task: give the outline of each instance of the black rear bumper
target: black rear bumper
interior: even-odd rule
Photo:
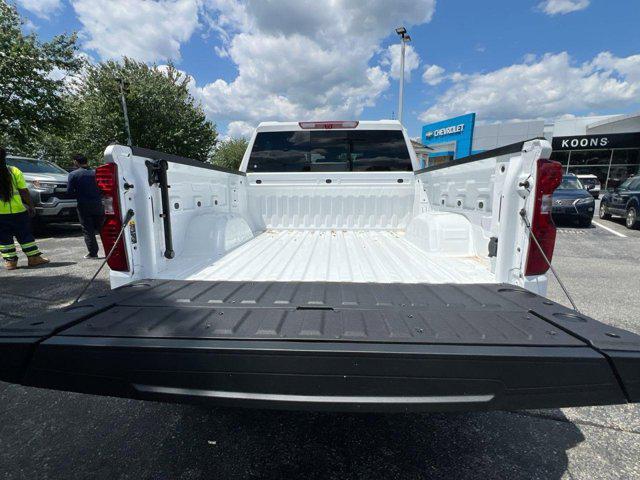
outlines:
[[[247,284],[170,281],[120,289],[111,294],[37,320],[18,322],[0,331],[0,378],[25,385],[103,395],[153,400],[272,408],[365,411],[431,411],[521,409],[640,402],[640,337],[575,314],[561,306],[523,290],[504,285],[464,286],[297,284]]]
[[[105,395],[178,402],[195,402],[273,408],[379,411],[424,411],[537,408],[590,404],[597,405],[627,402],[606,358],[589,348],[509,347],[419,345],[366,345],[320,344],[202,340],[102,339],[60,337],[46,341],[39,348],[23,381],[27,385]]]

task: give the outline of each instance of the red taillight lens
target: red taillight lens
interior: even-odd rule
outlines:
[[[101,229],[100,234],[105,252],[106,254],[111,250],[122,227],[121,213],[119,204],[118,189],[117,164],[113,163],[107,163],[96,168],[96,182],[103,195],[103,202],[105,213],[105,221]],[[113,270],[118,271],[129,271],[128,262],[123,238],[121,238],[108,262],[109,267]]]
[[[325,129],[344,128],[342,129],[351,128],[356,128],[360,122],[356,121],[327,121],[325,122],[299,122],[299,126],[303,129]]]
[[[531,224],[531,229],[547,257],[551,262],[553,254],[556,236],[556,229],[552,219],[552,195],[554,191],[562,181],[562,167],[560,163],[540,158],[537,162],[537,175],[533,216]],[[532,239],[530,239],[525,271],[525,275],[540,275],[546,273],[549,267],[538,247]]]

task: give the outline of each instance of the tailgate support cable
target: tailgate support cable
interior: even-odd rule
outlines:
[[[92,283],[108,261],[114,252],[123,234],[125,229],[129,224],[134,215],[134,211],[131,209],[129,209],[126,215],[121,228],[112,247],[108,253],[98,269],[93,276],[85,285],[74,301],[71,303],[77,303]]]
[[[522,208],[519,213],[530,235],[543,257],[549,268],[552,272],[569,301],[576,312],[580,313],[580,312],[575,303],[564,284],[545,253],[538,240],[532,230],[531,225],[528,219],[526,214],[526,210]]]

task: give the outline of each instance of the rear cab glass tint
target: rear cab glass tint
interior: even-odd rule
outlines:
[[[247,168],[247,172],[303,172],[326,171],[412,171],[410,155],[403,134],[398,130],[308,130],[310,131],[262,132],[257,134],[250,156]]]

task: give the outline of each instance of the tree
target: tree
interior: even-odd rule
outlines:
[[[68,146],[71,150],[85,153],[94,163],[100,161],[105,148],[112,142],[126,144],[127,139],[120,99],[120,80],[124,81],[127,106],[133,145],[206,161],[216,143],[217,134],[214,124],[207,120],[204,111],[187,89],[191,78],[171,66],[148,65],[125,57],[121,62],[110,61],[88,66],[77,86],[75,94],[69,98],[69,110],[74,126]]]
[[[211,162],[216,165],[233,170],[238,170],[244,154],[248,146],[248,141],[244,138],[230,138],[219,142],[211,157]]]
[[[65,115],[64,98],[66,90],[65,75],[77,73],[84,62],[77,54],[77,35],[58,35],[49,42],[40,42],[35,34],[25,35],[22,31],[23,22],[15,8],[4,0],[0,0],[0,142],[8,147],[13,153],[31,154],[41,137],[54,131],[64,124]]]

